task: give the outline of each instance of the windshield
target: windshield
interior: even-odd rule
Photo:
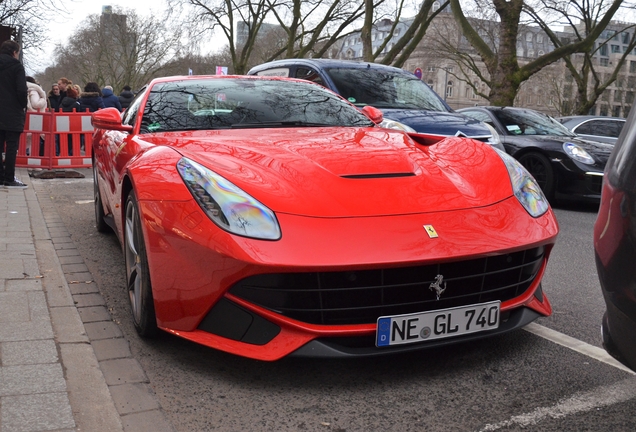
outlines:
[[[371,105],[378,108],[388,108],[437,111],[449,112],[449,111],[434,91],[412,74],[381,70],[371,68],[367,69],[355,68],[332,68],[327,71],[341,95],[350,102],[358,106]]]
[[[493,113],[507,130],[510,135],[542,135],[565,136],[576,136],[554,118],[541,113],[527,110],[505,109],[499,110],[494,110]]]
[[[141,124],[141,133],[149,133],[165,131],[200,130],[241,128],[328,126],[373,126],[372,122],[363,114],[331,92],[318,85],[309,83],[281,80],[238,78],[192,79],[155,84],[151,89],[145,106]]]

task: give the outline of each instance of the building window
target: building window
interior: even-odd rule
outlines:
[[[452,73],[454,72],[454,68],[452,67],[447,67],[446,70],[448,73]]]
[[[631,73],[636,73],[636,61],[631,60],[630,62],[629,71]]]
[[[603,56],[607,56],[608,54],[608,49],[606,44],[604,44],[600,46],[599,51],[600,55]]]
[[[620,117],[621,110],[621,106],[619,105],[615,105],[613,108],[613,116],[616,117]]]
[[[435,11],[439,10],[440,6],[440,2],[438,1],[434,1],[436,2],[433,2],[432,8],[433,12],[437,12]]]
[[[543,43],[543,36],[542,34],[538,34],[536,38],[536,42],[539,43]]]
[[[630,33],[626,32],[625,32],[621,34],[622,36],[622,43],[625,44],[629,44],[631,37]]]
[[[532,42],[533,40],[533,33],[529,32],[527,33],[526,34],[526,41],[528,42]]]
[[[619,53],[621,52],[620,47],[619,45],[611,45],[611,52],[614,53]]]
[[[528,57],[532,57],[530,58],[534,57],[534,51],[533,49],[529,49],[528,52]]]
[[[519,47],[518,45],[517,50],[517,57],[524,57],[524,51],[523,47]]]
[[[539,57],[544,55],[546,53],[542,50],[540,50],[539,49],[538,54]]]
[[[474,99],[478,98],[477,97],[476,89],[478,88],[478,84],[479,84],[476,80],[473,84],[474,86],[471,98]]]
[[[429,66],[428,68],[428,72],[435,72],[436,68],[433,66]],[[635,63],[636,63],[636,62],[632,62]]]
[[[447,84],[446,91],[446,97],[448,98],[452,97],[453,93],[453,81],[451,80],[449,80]]]
[[[599,63],[601,67],[602,66],[608,66],[609,64],[609,59],[607,58],[601,58]]]

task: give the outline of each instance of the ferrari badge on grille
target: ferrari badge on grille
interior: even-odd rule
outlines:
[[[446,282],[443,281],[443,275],[437,275],[434,282],[429,285],[429,290],[434,291],[436,295],[436,299],[439,300],[442,293],[445,291],[446,287]]]

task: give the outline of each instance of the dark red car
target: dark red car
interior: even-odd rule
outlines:
[[[636,145],[636,130],[635,117],[636,113],[633,109],[606,166],[599,214],[594,228],[594,245],[597,268],[601,286],[607,309],[602,322],[603,343],[607,351],[632,369],[636,370]]]

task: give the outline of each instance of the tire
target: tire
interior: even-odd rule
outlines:
[[[147,257],[138,204],[134,190],[129,193],[126,203],[125,211],[124,252],[126,271],[127,290],[129,298],[134,325],[138,334],[143,337],[154,337],[158,332]]]
[[[555,181],[553,169],[548,159],[542,154],[535,152],[530,152],[521,156],[518,160],[528,171],[535,179],[539,185],[548,200],[553,200],[555,189]]]
[[[97,169],[94,161],[93,163],[93,173],[94,195],[94,201],[95,213],[96,227],[97,231],[101,233],[107,233],[110,229],[105,220],[105,214],[103,208],[99,186],[99,182]]]

